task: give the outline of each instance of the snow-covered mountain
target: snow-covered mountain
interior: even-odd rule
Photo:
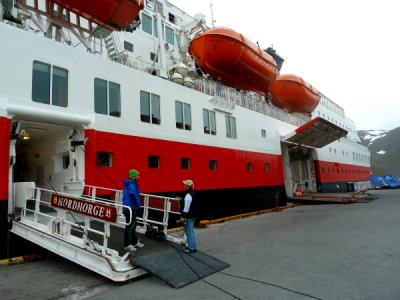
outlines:
[[[390,130],[362,130],[358,131],[362,144],[368,147],[371,153],[371,163],[372,171],[374,175],[382,175],[393,174],[400,175],[400,127]]]

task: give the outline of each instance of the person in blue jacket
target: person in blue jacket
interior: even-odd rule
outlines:
[[[138,213],[142,206],[141,205],[140,191],[139,187],[138,182],[140,175],[139,171],[133,169],[129,171],[129,179],[125,179],[124,182],[123,199],[122,201],[123,205],[130,207],[132,212],[132,221],[130,218],[130,214],[129,209],[123,207],[123,213],[126,219],[127,224],[125,228],[124,235],[124,250],[129,251],[136,251],[138,247],[143,247],[144,245],[138,239],[136,232],[137,220],[136,218]]]

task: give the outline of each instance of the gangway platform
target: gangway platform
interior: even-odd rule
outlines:
[[[375,199],[379,198],[379,195],[374,195],[366,193],[362,193],[358,194],[354,193],[319,193],[301,192],[301,194],[290,197],[288,197],[288,201],[307,203],[335,203],[346,204],[360,202],[368,202]]]
[[[145,246],[132,253],[123,250],[123,233],[126,222],[121,209],[126,208],[131,212],[129,207],[122,205],[122,191],[86,186],[84,196],[76,196],[50,190],[34,187],[27,187],[25,200],[22,207],[15,210],[16,216],[10,231],[63,257],[81,265],[116,282],[122,282],[146,274],[146,270],[137,266],[133,261],[134,257],[139,257],[167,249],[173,244],[181,244],[185,242],[182,232],[178,231],[173,233],[167,229],[170,216],[175,214],[177,219],[179,214],[179,203],[173,198],[142,194],[143,214],[138,220],[137,232]],[[148,238],[144,235],[150,228],[156,228],[159,235],[165,238],[166,242],[162,243]],[[98,196],[100,190],[105,191],[111,196],[107,200]]]

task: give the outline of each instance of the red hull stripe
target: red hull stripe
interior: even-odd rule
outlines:
[[[92,130],[86,130],[86,135],[89,139],[86,149],[86,180],[87,184],[106,187],[122,189],[124,179],[128,177],[129,169],[138,169],[141,174],[140,184],[142,192],[165,192],[182,190],[183,186],[182,181],[189,178],[195,181],[196,189],[200,190],[284,185],[284,180],[281,155],[277,155],[238,150],[192,144],[154,139],[103,132]],[[113,167],[100,167],[95,164],[97,151],[113,152],[114,162]],[[148,168],[148,155],[160,156],[160,169]],[[191,169],[181,169],[181,158],[191,158]],[[209,170],[209,160],[217,160],[218,170]],[[253,162],[253,171],[247,171],[247,162]],[[269,164],[270,172],[265,172],[265,163]]]
[[[315,161],[315,168],[318,182],[341,182],[364,181],[368,181],[370,177],[371,173],[370,167],[365,167],[333,162],[319,161]]]
[[[123,180],[128,177],[129,169],[138,169],[141,173],[140,183],[142,192],[146,193],[153,192],[172,192],[182,189],[182,180],[190,178],[195,181],[196,189],[205,190],[251,187],[274,186],[284,186],[284,180],[282,160],[282,156],[270,154],[200,145],[169,141],[97,131],[91,129],[84,132],[90,140],[86,147],[86,184],[119,189],[123,189]],[[316,161],[317,182],[353,181],[369,180],[369,168],[344,164]],[[96,165],[96,152],[113,152],[113,167],[101,167]],[[160,169],[148,168],[148,155],[160,156]],[[181,169],[181,158],[191,158],[191,169]],[[217,160],[218,170],[209,170],[209,160]],[[247,171],[247,162],[253,162],[253,171]],[[270,172],[265,172],[265,163],[269,164]],[[348,173],[340,173],[347,168]],[[319,168],[325,168],[323,173]],[[326,172],[328,167],[330,172]]]
[[[0,117],[0,175],[0,200],[8,200],[9,172],[9,165],[10,133],[10,129],[11,123],[10,119],[4,117]]]

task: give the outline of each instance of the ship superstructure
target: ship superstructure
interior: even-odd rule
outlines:
[[[80,197],[88,186],[120,190],[129,170],[133,168],[142,171],[141,188],[144,193],[174,197],[181,189],[183,179],[191,178],[195,182],[200,205],[200,217],[214,218],[281,205],[300,187],[303,192],[353,192],[369,187],[370,157],[368,149],[360,144],[354,122],[347,118],[343,109],[323,94],[318,105],[310,115],[285,110],[271,105],[267,94],[238,90],[225,86],[217,79],[201,73],[189,53],[189,42],[208,28],[202,15],[190,16],[165,0],[146,0],[132,31],[111,31],[49,1],[2,1],[0,31],[0,80],[0,188],[1,218],[4,241],[7,225],[28,185]],[[104,190],[103,199],[115,199],[112,192]]]

